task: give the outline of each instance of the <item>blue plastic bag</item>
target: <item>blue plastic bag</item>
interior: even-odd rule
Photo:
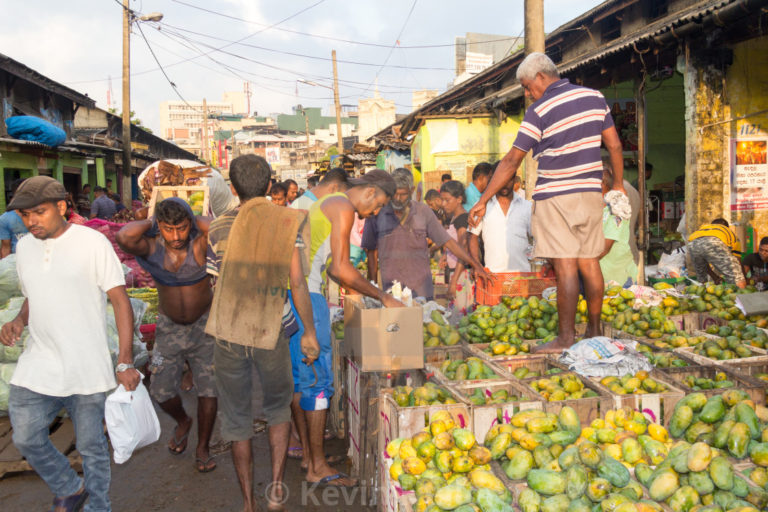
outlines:
[[[8,134],[18,139],[38,142],[53,147],[60,145],[66,141],[66,132],[45,120],[34,116],[13,116],[5,120],[7,128]]]

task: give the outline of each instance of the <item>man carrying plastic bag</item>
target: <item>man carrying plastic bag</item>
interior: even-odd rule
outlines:
[[[107,397],[105,409],[105,416],[107,428],[114,453],[113,454],[115,463],[121,464],[127,461],[134,451],[157,441],[161,433],[160,424],[147,390],[140,381],[138,387],[132,391],[126,390],[122,384],[118,386],[117,390]]]
[[[117,381],[129,390],[135,389],[141,376],[132,365],[133,316],[121,265],[108,240],[101,234],[84,226],[68,224],[63,217],[67,209],[65,188],[51,177],[37,176],[26,180],[18,189],[8,208],[20,211],[22,219],[32,236],[23,237],[17,246],[17,269],[25,299],[18,316],[0,328],[0,342],[10,347],[19,341],[25,326],[29,327],[28,346],[21,356],[11,381],[9,407],[14,444],[54,493],[53,510],[78,511],[89,498],[84,510],[91,512],[112,510],[109,498],[110,470],[108,445],[102,429],[106,393],[117,385],[108,347],[105,317],[107,296],[114,308],[119,337]],[[83,457],[84,481],[70,466],[68,459],[57,450],[49,439],[49,424],[62,408],[66,409],[74,424],[78,450]]]

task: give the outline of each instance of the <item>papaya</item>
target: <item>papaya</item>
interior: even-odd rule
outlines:
[[[606,479],[597,477],[590,480],[587,486],[586,495],[593,503],[599,503],[607,496],[611,489],[611,483]]]
[[[547,416],[545,412],[541,410],[528,409],[528,410],[521,411],[513,415],[510,422],[514,427],[525,427],[527,422],[531,419],[536,418],[543,417]]]
[[[575,410],[569,406],[565,406],[558,412],[558,421],[562,429],[575,433],[577,436],[581,434],[581,425],[580,420]]]
[[[656,474],[649,488],[649,495],[652,500],[657,501],[664,501],[675,493],[679,487],[679,479],[677,473],[670,469],[664,469]]]
[[[712,458],[712,452],[710,446],[702,442],[696,442],[687,453],[687,463],[688,469],[692,472],[702,472],[707,468]]]
[[[689,473],[689,485],[695,489],[699,495],[711,494],[715,490],[715,486],[707,471],[700,471],[696,472]]]
[[[555,459],[551,453],[549,449],[542,445],[538,445],[534,450],[533,455],[535,463],[538,468],[542,468]]]
[[[600,502],[601,510],[603,512],[614,512],[617,508],[623,504],[630,503],[631,505],[632,500],[625,495],[618,493],[612,493],[607,495],[605,499]]]
[[[729,460],[724,457],[714,457],[710,463],[708,469],[711,479],[717,488],[725,491],[729,491],[733,488],[734,482],[734,470]],[[727,507],[721,504],[725,509]]]
[[[569,498],[564,494],[560,494],[546,498],[542,501],[541,512],[566,512],[569,506],[570,502]]]
[[[558,462],[562,470],[566,471],[572,466],[580,461],[578,453],[578,448],[575,446],[570,446],[563,450],[558,457]]]
[[[570,445],[574,443],[578,438],[579,434],[575,432],[567,430],[558,430],[547,435],[554,445],[559,445],[562,447]]]
[[[603,457],[597,469],[598,476],[604,478],[616,487],[623,487],[627,485],[630,479],[630,475],[628,469],[621,463],[611,457]]]
[[[543,469],[532,469],[528,472],[527,481],[529,487],[540,494],[551,496],[564,493],[566,489],[566,478],[564,473]]]
[[[750,437],[750,431],[748,425],[737,421],[731,429],[728,436],[727,446],[730,454],[735,457],[740,459],[746,456]]]
[[[673,512],[687,512],[692,508],[700,503],[700,496],[692,486],[683,486],[676,491],[669,500],[668,505]]]
[[[522,512],[540,512],[542,500],[539,494],[531,488],[523,488],[518,497],[518,504],[520,507]]]
[[[455,509],[462,505],[472,502],[472,494],[469,488],[459,484],[453,483],[438,489],[434,496],[434,503],[442,509],[449,510]]]
[[[744,402],[740,402],[735,407],[736,418],[738,422],[746,424],[749,429],[751,439],[759,439],[761,435],[760,423],[753,407]]]
[[[541,417],[539,418],[534,418],[528,421],[525,427],[530,433],[549,433],[554,431],[557,427],[557,423],[555,419],[550,417]]]
[[[582,496],[582,497],[575,499],[571,501],[568,507],[567,512],[591,512],[592,507],[590,501],[586,497]]]
[[[702,409],[699,417],[700,421],[711,424],[715,423],[721,420],[725,414],[726,408],[723,398],[719,394],[710,398]]]
[[[678,404],[674,411],[669,424],[669,433],[674,438],[680,438],[691,424],[693,420],[693,410],[690,406],[686,405],[681,406]]]
[[[600,463],[602,456],[601,452],[597,445],[589,441],[586,441],[579,444],[578,448],[579,458],[584,465],[592,469],[596,469]]]
[[[642,499],[644,495],[644,490],[642,486],[638,482],[634,480],[630,480],[629,484],[623,488],[620,492],[631,498],[634,502],[635,501]]]
[[[578,464],[575,464],[568,469],[566,473],[566,493],[569,498],[570,499],[574,500],[584,495],[588,482],[588,475],[586,469],[582,466]]]
[[[650,486],[652,475],[653,477],[653,471],[645,462],[641,462],[636,465],[634,469],[635,475],[637,479],[643,486],[648,487]]]

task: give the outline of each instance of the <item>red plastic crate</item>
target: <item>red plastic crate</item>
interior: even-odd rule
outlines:
[[[498,304],[503,296],[520,296],[524,297],[535,296],[540,297],[545,289],[556,286],[556,281],[555,277],[545,277],[543,274],[535,272],[511,272],[507,273],[498,273],[492,274],[495,278],[494,282],[490,282],[486,285],[482,280],[478,279],[476,283],[476,303],[484,305],[494,305]]]

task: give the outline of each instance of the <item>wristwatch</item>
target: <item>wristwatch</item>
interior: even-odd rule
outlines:
[[[121,373],[129,369],[133,369],[134,365],[130,363],[119,363],[116,367],[116,373]]]

